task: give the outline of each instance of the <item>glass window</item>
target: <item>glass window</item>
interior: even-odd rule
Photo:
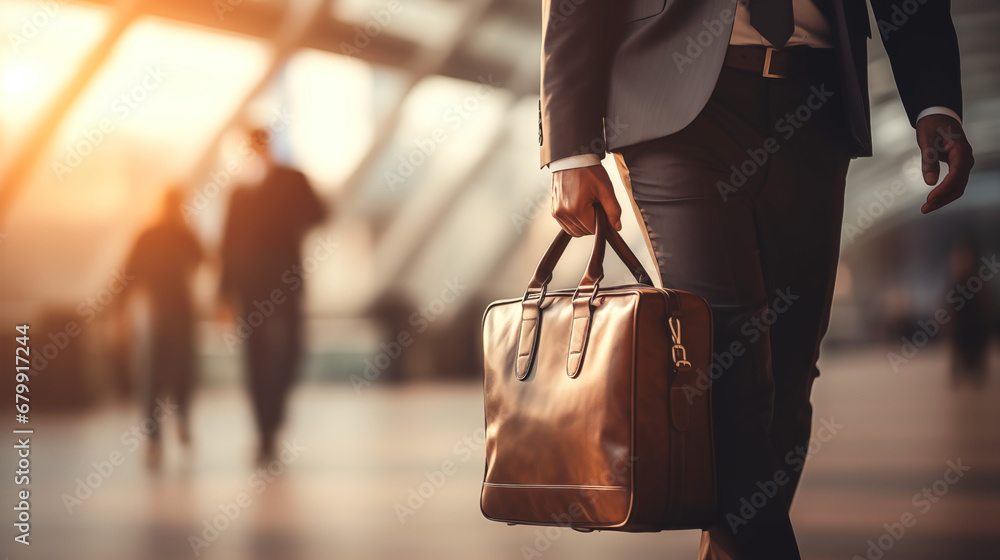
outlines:
[[[25,276],[10,280],[36,296],[76,301],[105,279],[108,271],[118,266],[138,227],[157,205],[160,191],[171,182],[184,179],[266,69],[271,54],[263,43],[174,24],[146,17],[130,27],[61,124],[56,136],[39,160],[8,220],[12,239],[31,240],[28,244],[11,243],[9,256],[29,266],[16,272]],[[66,12],[67,21],[77,17],[77,12]],[[47,254],[47,259],[30,258],[34,254]],[[66,277],[81,279],[67,285]]]

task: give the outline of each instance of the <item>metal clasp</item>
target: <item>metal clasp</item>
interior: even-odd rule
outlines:
[[[788,76],[772,72],[771,65],[773,58],[773,53],[779,50],[772,47],[766,47],[765,59],[762,71],[762,76],[768,78],[785,78]]]
[[[523,302],[527,302],[531,296],[537,293],[539,301],[539,306],[541,306],[543,300],[546,294],[547,284],[543,284],[539,290],[533,292],[530,288],[526,289],[525,293],[522,299]]]
[[[686,350],[682,343],[681,334],[681,325],[675,316],[668,319],[668,324],[670,328],[673,345],[671,351],[672,357],[675,367],[683,367],[681,366],[691,367],[691,363],[686,359]]]

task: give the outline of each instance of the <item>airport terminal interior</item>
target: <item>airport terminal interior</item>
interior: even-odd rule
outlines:
[[[5,556],[13,558],[274,560],[597,559],[695,558],[700,536],[696,530],[651,534],[579,533],[566,528],[509,526],[484,519],[478,501],[485,466],[480,319],[488,302],[520,295],[558,226],[550,216],[549,171],[538,167],[538,88],[541,12],[538,0],[4,0],[0,10],[0,315],[3,352],[13,354],[16,325],[30,324],[32,351],[31,547],[13,544],[16,528],[2,523]],[[951,1],[962,54],[965,124],[977,163],[964,198],[927,217],[918,211],[926,195],[915,138],[897,94],[876,21],[869,56],[875,157],[854,160],[848,179],[839,270],[831,322],[814,391],[813,440],[788,466],[807,465],[791,513],[804,559],[995,559],[1000,549],[1000,282],[996,277],[1000,202],[1000,6],[992,0]],[[190,269],[194,375],[188,419],[173,401],[144,402],[151,382],[150,301],[126,296],[131,278],[123,270],[171,190],[183,192],[182,216],[201,250]],[[301,263],[286,270],[277,293],[236,315],[219,304],[230,203],[266,172],[260,148],[278,165],[302,172],[321,210],[313,225],[299,232]],[[283,422],[268,453],[261,454],[248,379],[248,356],[263,343],[257,322],[281,317],[289,299],[302,304],[301,358]],[[593,243],[575,240],[552,280],[562,288],[577,284]],[[623,235],[648,268],[653,267],[639,226],[626,203]],[[975,325],[982,357],[973,367],[961,358],[969,343],[960,325]],[[606,284],[631,282],[626,268],[609,256]],[[0,488],[2,507],[17,503],[13,485]],[[619,201],[627,194],[613,172]]]

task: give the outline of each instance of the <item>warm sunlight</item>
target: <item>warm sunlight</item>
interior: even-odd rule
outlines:
[[[20,93],[31,89],[37,84],[38,80],[37,72],[32,67],[26,66],[15,66],[6,72],[0,79],[4,90],[11,93]]]

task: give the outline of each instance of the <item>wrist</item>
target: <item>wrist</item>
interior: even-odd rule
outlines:
[[[580,154],[562,158],[549,163],[548,167],[550,171],[555,172],[576,168],[589,167],[597,165],[601,165],[601,158],[596,154]]]

